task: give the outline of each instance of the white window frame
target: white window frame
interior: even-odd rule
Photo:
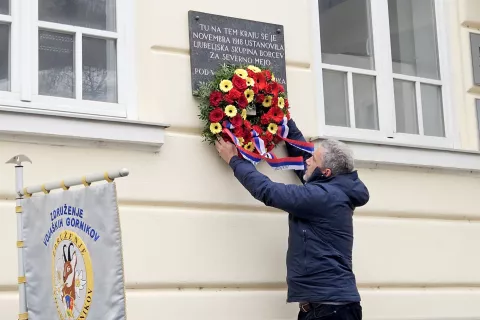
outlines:
[[[38,0],[10,0],[10,16],[0,16],[0,20],[8,19],[11,23],[10,50],[10,74],[11,88],[10,92],[0,91],[0,106],[59,112],[73,114],[99,116],[105,116],[115,118],[137,119],[136,102],[136,85],[134,69],[134,0],[116,0],[116,31],[114,32],[73,26],[41,21],[38,20]],[[38,93],[38,33],[40,29],[45,30],[66,32],[75,36],[75,58],[76,98],[72,99],[40,95]],[[82,90],[78,84],[82,82],[82,35],[87,35],[108,39],[116,39],[117,66],[117,103],[111,103],[81,100]]]
[[[390,35],[388,5],[388,0],[370,0],[371,12],[371,20],[375,66],[375,70],[371,70],[324,64],[322,60],[318,0],[311,0],[313,29],[313,67],[316,83],[316,98],[318,106],[319,134],[322,136],[379,142],[393,143],[444,148],[459,148],[459,139],[455,131],[455,116],[451,100],[452,81],[449,74],[448,65],[449,58],[448,19],[444,6],[444,0],[435,0],[435,6],[440,75],[440,80],[425,79],[397,74],[393,74],[391,55]],[[393,79],[414,80],[418,89],[421,83],[441,85],[442,99],[445,133],[445,137],[435,137],[416,134],[396,133],[395,106]],[[334,126],[325,124],[325,112],[322,69],[346,72],[349,96],[349,104],[351,127]],[[379,130],[371,130],[354,128],[355,115],[354,110],[352,73],[375,76],[376,80],[377,106],[378,110]],[[417,111],[419,127],[419,132],[423,134],[423,122],[420,91],[416,89],[417,99]]]

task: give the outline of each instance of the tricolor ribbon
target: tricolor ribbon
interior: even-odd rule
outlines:
[[[238,150],[245,159],[249,161],[255,166],[262,160],[262,157],[259,155],[251,152],[243,148],[240,143],[238,138],[233,135],[229,129],[230,128],[225,128],[221,131],[229,136],[233,143],[234,143]]]
[[[287,138],[289,131],[287,124],[288,120],[285,116],[281,123],[278,127],[277,135],[284,141],[292,146],[309,153],[312,154],[314,151],[314,144],[309,142],[295,140],[289,139]]]
[[[257,150],[261,155],[265,155],[267,153],[266,150],[264,140],[260,138],[258,133],[254,130],[252,130],[254,145]]]
[[[304,170],[304,163],[302,157],[295,157],[277,158],[274,154],[270,153],[266,153],[262,155],[251,152],[243,148],[240,143],[238,139],[231,132],[228,128],[224,128],[223,132],[228,135],[236,146],[242,156],[256,166],[261,160],[265,160],[274,170]],[[263,141],[260,137],[259,139]]]

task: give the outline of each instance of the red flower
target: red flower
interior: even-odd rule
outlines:
[[[236,89],[234,88],[232,88],[227,95],[230,101],[235,101],[239,99],[242,95],[242,93]],[[228,103],[232,103],[234,102],[230,102]]]
[[[223,96],[221,92],[219,91],[213,91],[210,96],[210,104],[215,107],[218,107],[221,102],[222,102],[223,98]]]
[[[279,106],[278,105],[278,97],[276,96],[274,96],[272,100],[272,103],[271,108]]]
[[[222,109],[220,108],[216,108],[212,110],[209,115],[209,120],[214,123],[219,122],[222,120],[225,115]]]
[[[257,85],[259,90],[265,90],[267,86],[267,84],[265,76],[263,73],[258,73],[256,79],[256,85]]]
[[[276,135],[275,135],[273,140],[274,144],[277,144],[281,142],[283,140],[280,138]]]
[[[254,125],[253,127],[253,131],[254,130],[260,135],[263,131],[261,127],[257,125]]]
[[[243,79],[236,75],[235,74],[232,80],[232,84],[233,82],[234,87],[242,92],[246,90],[247,88],[247,84],[245,79]]]
[[[291,118],[290,112],[288,110],[286,114],[287,120],[290,120]]]
[[[234,129],[234,135],[239,138],[244,136],[245,134],[245,130],[243,126],[239,126]]]
[[[264,99],[265,99],[265,95],[261,94],[258,94],[256,97],[256,102],[260,104],[263,103]]]
[[[261,121],[260,119],[261,124],[266,125],[268,125],[270,122],[270,116],[267,114],[263,114],[261,117]]]
[[[275,96],[277,96],[279,92],[280,89],[278,83],[274,82],[270,82],[272,83],[269,83],[267,89],[266,87],[266,92]]]
[[[271,120],[275,121],[276,123],[280,123],[283,119],[284,115],[282,111],[279,107],[272,107],[267,113]]]
[[[225,142],[232,142],[231,138],[225,133],[222,133],[221,136]]]
[[[252,134],[250,130],[247,130],[245,127],[244,131],[244,135],[243,136],[245,141],[251,141],[252,137]]]
[[[246,97],[244,96],[246,95],[240,95],[242,96],[238,99],[237,103],[238,105],[241,109],[245,109],[248,105],[249,103]]]
[[[259,92],[259,90],[257,85],[254,85],[252,88],[252,89],[256,96]]]
[[[252,130],[252,126],[250,122],[251,121],[245,120],[244,121],[244,125],[246,129],[246,130],[250,131]]]
[[[256,76],[256,73],[253,71],[249,69],[247,69],[248,76],[253,79],[255,80]]]
[[[282,84],[278,84],[279,89],[279,93],[281,93],[285,92],[284,86]]]
[[[234,102],[234,101],[229,95],[225,95],[224,97],[224,101],[229,104],[233,104]]]
[[[265,142],[269,143],[273,141],[273,134],[268,131],[264,134],[263,138]]]
[[[271,79],[271,72],[268,70],[266,70],[263,72],[267,80],[270,81]]]
[[[285,104],[285,107],[288,108],[289,107],[289,103],[288,99],[285,98],[284,100]]]
[[[243,123],[243,119],[242,119],[241,115],[238,114],[230,120],[231,123],[235,128],[240,127],[241,127]]]

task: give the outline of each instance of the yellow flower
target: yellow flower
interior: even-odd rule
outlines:
[[[210,130],[213,134],[217,134],[221,132],[222,130],[222,125],[221,127],[220,123],[211,123],[210,128]]]
[[[271,107],[272,103],[272,96],[266,96],[263,102],[263,106],[267,108],[270,107]]]
[[[276,81],[276,79],[273,73],[272,72],[271,79],[272,81]]]
[[[253,101],[254,97],[255,94],[253,90],[249,89],[245,90],[244,94],[250,104]]]
[[[285,104],[284,98],[280,97],[278,99],[278,107],[282,109],[284,108]]]
[[[261,69],[255,66],[251,65],[247,67],[248,69],[256,73],[262,72],[261,71]]]
[[[233,87],[233,85],[231,81],[229,80],[225,80],[221,81],[220,85],[220,89],[224,92],[229,92]]]
[[[244,119],[242,120],[246,120],[247,116],[247,110],[245,109],[243,109],[241,115],[241,117]]]
[[[228,117],[232,118],[236,116],[237,114],[237,109],[236,107],[232,105],[227,105],[225,109],[225,113]]]
[[[268,127],[268,131],[273,134],[276,134],[278,129],[278,126],[274,123],[270,123]]]
[[[255,80],[249,77],[247,77],[246,82],[249,87],[253,87],[255,84]]]
[[[240,144],[240,146],[243,146],[244,142],[244,138],[242,137],[237,137],[238,140]]]
[[[253,152],[254,150],[254,146],[252,142],[250,142],[243,147],[248,151]]]
[[[236,75],[243,79],[247,79],[248,75],[248,72],[246,70],[242,69],[236,69],[235,72]]]

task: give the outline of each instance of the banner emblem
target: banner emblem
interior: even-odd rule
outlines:
[[[62,231],[54,242],[52,256],[52,268],[53,294],[60,320],[69,320],[86,319],[91,306],[94,290],[93,272],[90,255],[87,247],[79,235],[69,230]]]

